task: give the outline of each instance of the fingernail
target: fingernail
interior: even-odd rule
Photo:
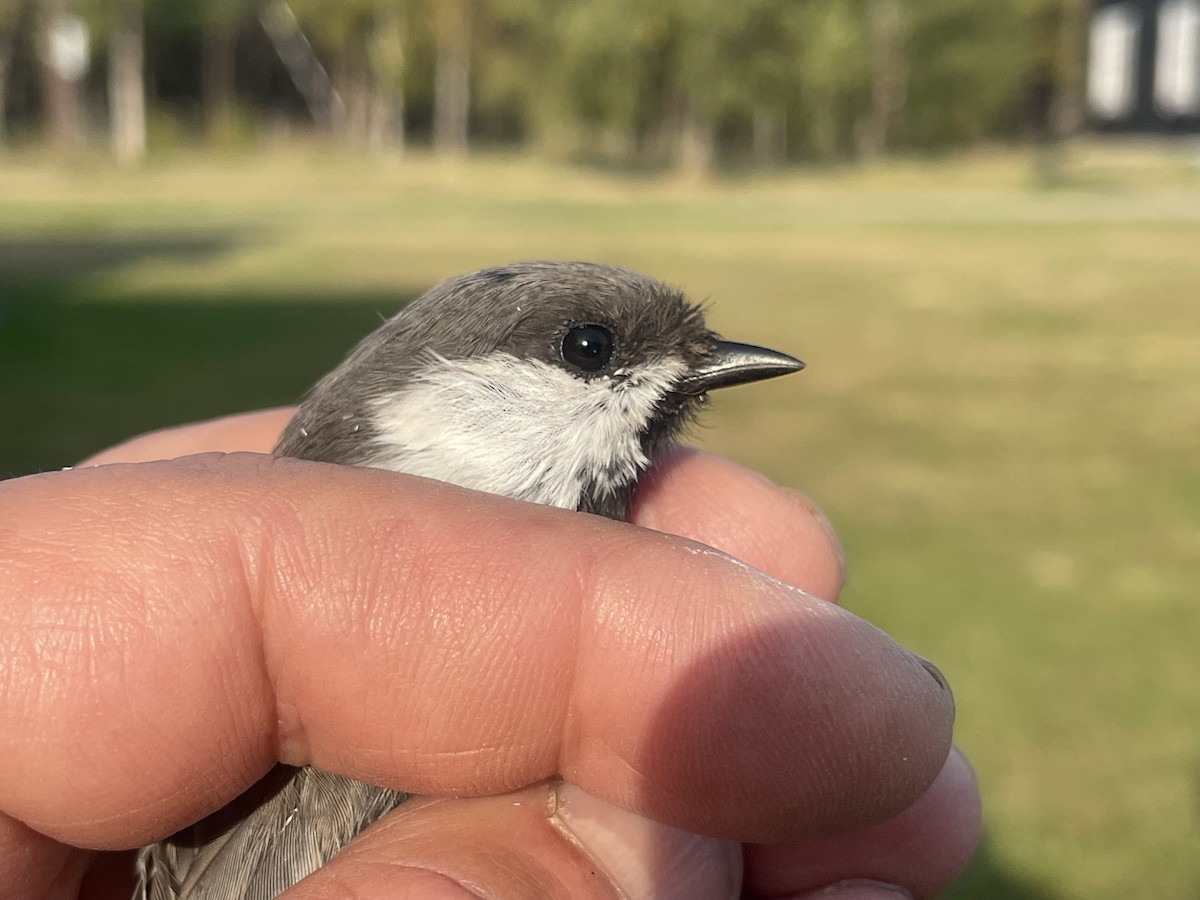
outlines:
[[[802,896],[811,900],[834,898],[838,900],[902,900],[913,900],[913,895],[902,887],[869,879],[854,879],[841,882]]]
[[[928,660],[910,651],[906,651],[928,673],[939,686],[947,696],[951,704],[952,710],[954,709],[954,698],[953,691],[947,680],[939,668]]]
[[[912,654],[915,658],[941,688],[948,693],[952,693],[949,683],[938,667],[930,661],[916,654]]]
[[[741,849],[734,843],[695,835],[654,822],[599,800],[567,782],[551,786],[550,823],[566,837],[604,873],[622,900],[654,897],[663,900],[737,900],[741,890]]]

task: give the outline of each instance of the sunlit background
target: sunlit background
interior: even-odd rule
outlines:
[[[977,765],[986,799],[986,843],[954,898],[1198,898],[1200,890],[1200,142],[1200,0],[664,0],[290,0],[0,0],[0,476],[57,468],[138,431],[233,411],[291,403],[359,337],[435,281],[485,265],[527,258],[583,258],[624,265],[678,284],[712,303],[716,326],[730,336],[786,349],[810,362],[806,374],[721,395],[697,440],[813,495],[829,513],[849,549],[847,605],[944,667],[959,697],[958,737]]]

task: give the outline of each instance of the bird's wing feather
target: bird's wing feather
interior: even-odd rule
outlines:
[[[324,864],[359,832],[405,799],[406,794],[307,768],[297,770],[279,767],[228,807],[166,841],[140,851],[138,862],[138,885],[134,900],[270,900]]]

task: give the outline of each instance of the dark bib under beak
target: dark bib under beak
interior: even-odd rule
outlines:
[[[756,346],[721,340],[717,340],[714,352],[699,366],[683,377],[676,388],[683,393],[699,394],[714,389],[763,380],[799,371],[806,367],[803,362],[787,354]]]

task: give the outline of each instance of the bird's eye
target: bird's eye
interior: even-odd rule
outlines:
[[[571,327],[564,336],[561,348],[561,354],[564,361],[570,365],[586,372],[594,372],[603,368],[610,361],[613,351],[613,338],[608,330],[598,325],[586,324]]]

